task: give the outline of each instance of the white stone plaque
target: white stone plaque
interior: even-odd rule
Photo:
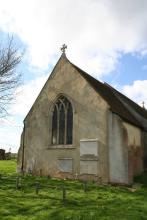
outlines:
[[[71,158],[59,158],[58,161],[58,167],[61,172],[70,172],[71,173],[73,169],[73,159]]]
[[[80,156],[85,155],[93,155],[98,156],[98,140],[96,139],[88,139],[84,140],[80,140]]]
[[[89,160],[91,161],[84,160],[86,161],[83,160],[81,161],[80,162],[80,174],[95,174],[96,176],[97,172],[97,161],[95,161]]]

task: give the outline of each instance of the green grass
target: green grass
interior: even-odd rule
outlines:
[[[0,159],[0,174],[11,175],[16,175],[16,160],[5,160],[1,161]]]
[[[0,220],[63,220],[100,220],[134,220],[147,219],[147,173],[137,178],[136,181],[142,182],[142,186],[135,191],[125,187],[111,186],[98,186],[94,183],[88,183],[87,190],[88,191],[84,192],[82,182],[65,180],[49,179],[46,177],[35,177],[27,175],[21,179],[21,188],[16,189],[16,162],[13,160],[9,161],[0,161],[0,173],[2,176],[0,179]],[[64,204],[62,197],[62,187],[65,186],[67,199]],[[39,182],[40,186],[39,193],[36,195],[35,186],[35,182]]]

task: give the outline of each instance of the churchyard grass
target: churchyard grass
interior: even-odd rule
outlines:
[[[8,161],[0,161],[0,172],[1,176],[0,181],[0,220],[66,220],[104,220],[134,220],[147,219],[147,173],[137,178],[136,180],[143,185],[137,184],[134,188],[114,186],[99,186],[95,183],[89,182],[86,185],[81,182],[77,181],[50,179],[46,177],[35,177],[28,175],[20,178],[17,183],[16,162],[15,160],[10,160]]]

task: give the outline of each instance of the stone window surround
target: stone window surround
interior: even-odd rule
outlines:
[[[61,149],[76,149],[75,142],[75,126],[74,122],[75,112],[76,114],[75,106],[72,99],[67,95],[63,93],[58,93],[54,100],[51,103],[49,113],[49,144],[46,149],[48,150]],[[72,144],[67,144],[65,145],[61,144],[57,145],[59,144],[53,145],[52,142],[52,116],[54,107],[54,103],[57,101],[60,96],[64,96],[68,99],[72,106],[73,112],[73,122],[72,137]]]
[[[55,145],[68,145],[72,144],[73,122],[73,111],[72,106],[70,102],[65,96],[62,95],[58,97],[58,98],[54,104],[54,106],[52,114],[52,144]]]
[[[77,148],[73,145],[48,145],[50,146],[46,148],[50,150],[51,149],[73,149]]]

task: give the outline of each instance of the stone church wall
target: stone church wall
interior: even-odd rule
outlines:
[[[109,181],[112,183],[118,183],[129,184],[128,173],[128,153],[126,144],[124,140],[123,133],[123,127],[122,122],[123,122],[119,116],[110,112],[109,115]]]
[[[132,178],[137,175],[141,173],[143,170],[143,159],[142,161],[143,155],[143,151],[142,138],[141,129],[138,128],[134,126],[127,123],[123,123],[123,124],[127,131],[128,140],[127,141],[128,150],[129,158],[128,157],[129,165],[129,172],[128,174],[130,179],[132,174]]]
[[[107,121],[108,105],[91,87],[86,81],[70,64],[63,59],[56,66],[49,81],[45,85],[43,89],[25,120],[26,129],[25,130],[24,153],[24,170],[34,172],[32,173],[38,174],[56,176],[70,176],[77,178],[80,174],[80,140],[87,139],[98,139],[99,143],[99,153],[97,174],[96,175],[106,182],[108,181],[108,169],[107,128]],[[73,105],[73,144],[69,146],[53,145],[51,143],[51,124],[52,106],[54,102],[60,94],[65,95]]]
[[[147,169],[147,132],[143,132],[142,134],[142,138],[143,152],[143,166],[146,171]]]
[[[117,183],[132,184],[133,182],[133,177],[136,175],[140,174],[143,170],[143,165],[142,160],[143,150],[141,138],[141,129],[138,128],[125,122],[117,115],[110,112],[109,117],[109,177],[109,181],[113,183]]]

